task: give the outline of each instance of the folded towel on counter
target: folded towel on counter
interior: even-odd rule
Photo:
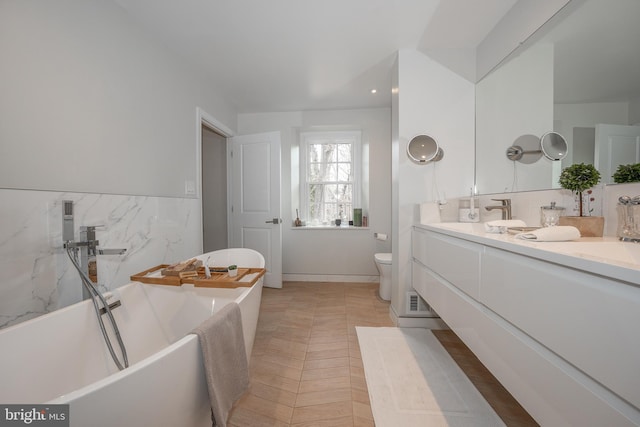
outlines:
[[[235,402],[245,393],[249,385],[249,377],[248,364],[245,347],[240,309],[237,303],[233,302],[226,305],[219,311],[215,313],[192,331],[198,336],[202,353],[212,412],[212,426],[226,426],[228,415]]]
[[[531,232],[517,234],[516,238],[527,240],[546,242],[550,242],[567,241],[579,239],[581,236],[580,232],[576,227],[570,226],[553,226],[538,229]]]
[[[491,233],[506,233],[509,227],[525,227],[526,225],[524,221],[520,220],[495,220],[493,221],[489,221],[484,224],[486,232]]]

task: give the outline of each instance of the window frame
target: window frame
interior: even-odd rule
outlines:
[[[361,207],[362,193],[362,157],[361,153],[362,137],[362,132],[359,130],[352,130],[348,131],[308,131],[300,133],[300,203],[301,215],[307,226],[314,226],[309,223],[309,184],[307,175],[309,163],[309,146],[322,140],[324,142],[331,140],[335,141],[347,139],[351,141],[352,153],[351,151],[352,183],[352,209],[348,216],[350,218],[353,214],[353,208],[357,208]],[[335,181],[337,184],[342,181]],[[321,226],[326,224],[318,224]]]

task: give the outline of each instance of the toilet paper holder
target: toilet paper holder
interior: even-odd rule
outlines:
[[[387,239],[387,234],[383,233],[374,232],[374,238],[378,239],[376,240],[386,241]]]

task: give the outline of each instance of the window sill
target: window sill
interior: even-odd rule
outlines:
[[[346,231],[369,230],[369,227],[365,227],[349,226],[350,225],[344,226],[336,226],[322,225],[320,226],[305,226],[291,227],[292,230],[327,230]]]

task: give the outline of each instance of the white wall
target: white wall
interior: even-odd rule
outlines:
[[[393,242],[392,307],[397,315],[405,316],[406,292],[411,290],[411,226],[419,220],[418,203],[462,196],[470,194],[474,178],[474,110],[475,85],[416,50],[406,49],[398,52],[397,66],[393,75],[392,121],[393,147],[392,170],[393,212]],[[436,139],[444,151],[444,158],[440,162],[424,165],[416,165],[406,156],[406,148],[409,141],[418,134],[427,134]]]
[[[173,263],[193,256],[202,251],[201,207],[194,195],[185,196],[185,181],[196,183],[196,143],[200,127],[196,119],[196,108],[200,107],[230,129],[236,128],[236,110],[219,97],[205,76],[191,69],[182,58],[168,51],[163,44],[150,37],[111,0],[69,0],[65,1],[2,0],[0,6],[0,219],[0,327],[20,322],[79,301],[81,297],[81,283],[62,248],[61,200],[76,201],[76,230],[83,225],[105,225],[97,231],[101,245],[106,248],[128,248],[124,256],[98,256],[99,284],[104,291],[128,283],[130,275],[163,263]]]
[[[629,119],[628,121],[630,125],[640,125],[640,97],[631,100],[629,104]]]
[[[204,75],[190,68],[182,58],[168,51],[163,44],[151,38],[114,2],[106,0],[41,1],[37,0],[3,0],[0,4],[0,94],[0,188],[13,188],[142,195],[185,196],[185,181],[196,182],[196,107],[200,107],[230,128],[235,128],[235,109],[219,97]]]
[[[389,252],[391,243],[375,241],[373,232],[391,234],[391,132],[390,127],[391,113],[388,108],[374,109],[245,114],[238,115],[238,134],[248,134],[280,130],[282,138],[282,166],[283,272],[285,280],[298,280],[357,281],[376,280],[377,272],[373,258],[375,252]],[[302,229],[293,227],[298,200],[298,173],[296,158],[299,132],[310,130],[341,130],[346,129],[362,129],[364,169],[369,171],[368,182],[364,182],[364,212],[369,216],[369,229],[330,230]]]

